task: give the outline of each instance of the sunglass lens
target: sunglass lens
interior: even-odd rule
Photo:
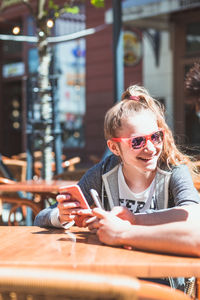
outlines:
[[[158,144],[162,142],[163,140],[163,132],[161,131],[159,131],[157,132],[153,134],[152,133],[151,140],[156,144]]]
[[[138,149],[142,147],[143,147],[143,146],[145,143],[145,137],[135,137],[137,138],[133,138],[132,141],[132,148],[134,149]]]

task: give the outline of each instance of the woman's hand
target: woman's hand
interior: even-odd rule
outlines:
[[[127,220],[128,221],[132,224],[135,224],[135,221],[134,214],[131,212],[125,207],[119,206],[114,207],[111,211],[111,213],[123,220]]]
[[[59,210],[59,220],[61,224],[63,224],[67,222],[72,222],[70,221],[74,220],[77,226],[82,227],[85,218],[92,215],[91,211],[87,210],[87,213],[84,213],[80,216],[77,214],[81,212],[82,211],[86,211],[83,209],[81,209],[80,204],[76,199],[71,198],[71,195],[69,194],[61,194],[56,197],[58,204],[57,206]]]
[[[94,222],[92,224],[93,228],[97,228],[97,234],[99,238],[100,241],[106,244],[111,245],[123,245],[123,243],[121,240],[123,233],[128,231],[132,226],[130,222],[129,221],[125,221],[115,215],[111,212],[107,212],[101,209],[97,208],[93,209],[93,215],[97,217],[98,219]]]

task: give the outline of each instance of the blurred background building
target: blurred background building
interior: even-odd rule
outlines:
[[[200,120],[194,109],[193,101],[186,94],[184,88],[185,75],[194,62],[200,60],[200,1],[194,0],[123,0],[122,5],[123,35],[124,45],[124,89],[131,84],[143,84],[151,94],[165,104],[167,121],[182,145],[190,145],[195,147],[195,153],[200,152]],[[103,125],[104,115],[108,108],[118,99],[114,99],[113,83],[113,27],[112,0],[106,0],[104,8],[95,8],[87,1],[81,6],[79,14],[66,14],[56,20],[55,25],[52,30],[52,36],[58,36],[70,34],[88,28],[97,28],[101,25],[105,25],[101,30],[97,30],[94,34],[78,39],[52,44],[53,57],[51,67],[56,79],[54,91],[54,97],[58,102],[58,118],[62,131],[62,150],[67,157],[80,156],[84,164],[93,163],[94,158],[101,158],[105,151],[106,145],[103,134]],[[27,103],[32,100],[35,119],[39,116],[39,107],[34,98],[34,77],[37,72],[38,64],[38,55],[35,43],[0,40],[0,153],[9,156],[26,151],[27,139]],[[11,7],[4,12],[0,14],[0,34],[7,35],[13,35],[13,29],[19,28],[20,35],[34,36],[35,30],[32,18],[24,6],[17,5]],[[35,143],[36,148],[40,148],[39,138]]]

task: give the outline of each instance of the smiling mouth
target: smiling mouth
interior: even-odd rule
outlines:
[[[138,159],[143,161],[146,162],[150,161],[155,157],[147,158],[138,157]]]

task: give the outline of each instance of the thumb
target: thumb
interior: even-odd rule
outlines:
[[[106,211],[100,208],[94,208],[92,211],[94,216],[99,217],[97,218],[102,219],[106,217],[107,213]]]

